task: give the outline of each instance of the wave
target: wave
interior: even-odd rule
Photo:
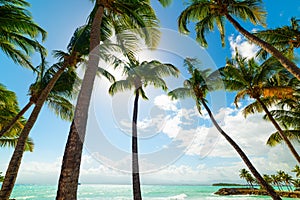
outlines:
[[[184,193],[174,196],[172,196],[160,198],[155,198],[152,200],[185,200],[188,196],[185,194]]]
[[[186,199],[187,195],[183,193],[182,194],[171,197],[167,197],[168,200],[182,200]]]

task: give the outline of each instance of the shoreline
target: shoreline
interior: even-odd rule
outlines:
[[[269,195],[266,190],[259,189],[255,188],[254,189],[250,188],[221,188],[216,192],[214,194],[222,196],[233,195],[252,195],[265,196],[269,196]],[[300,198],[300,192],[298,191],[277,191],[275,192],[281,196],[281,197],[294,198]]]

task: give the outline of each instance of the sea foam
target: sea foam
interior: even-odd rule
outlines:
[[[169,197],[166,198],[169,200],[182,200],[186,199],[187,195],[183,193],[175,196]]]

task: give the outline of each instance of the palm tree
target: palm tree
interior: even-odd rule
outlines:
[[[205,38],[205,33],[208,31],[213,31],[215,27],[215,23],[219,31],[221,36],[222,46],[226,45],[225,44],[225,31],[224,27],[225,19],[227,19],[235,28],[238,31],[243,35],[251,42],[259,46],[265,50],[273,56],[292,74],[300,80],[300,69],[290,60],[286,57],[278,50],[273,46],[254,35],[249,32],[240,25],[232,16],[233,15],[243,20],[248,20],[255,25],[259,24],[265,26],[265,20],[266,12],[263,8],[261,4],[263,0],[191,0],[187,8],[183,11],[179,17],[178,21],[179,31],[188,35],[189,31],[187,27],[187,23],[191,21],[196,22],[195,28],[197,36],[197,41],[203,46],[207,46],[207,42]]]
[[[158,22],[155,13],[149,4],[149,0],[139,0],[127,1],[127,2],[119,0],[94,0],[95,4],[94,8],[91,14],[89,23],[91,24],[89,53],[90,52],[86,71],[83,79],[81,89],[77,101],[74,118],[70,128],[69,135],[65,149],[56,199],[77,199],[77,192],[79,172],[81,160],[82,150],[85,135],[88,116],[88,110],[95,77],[99,60],[99,51],[98,46],[102,37],[100,30],[102,29],[103,16],[109,15],[112,20],[118,20],[118,25],[127,25],[128,29],[135,29],[140,36],[145,39],[147,45],[154,47],[157,45],[158,31],[157,32]]]
[[[293,180],[292,183],[295,188],[295,191],[299,191],[300,189],[300,179],[295,179],[297,180]]]
[[[245,181],[248,183],[246,184],[250,186],[249,182],[247,178],[248,175],[250,174],[249,171],[244,168],[240,170],[240,175],[239,173],[240,178],[245,179]]]
[[[283,99],[292,96],[294,91],[293,87],[282,85],[276,85],[274,86],[271,78],[280,70],[280,66],[276,66],[272,59],[265,61],[261,65],[257,64],[253,58],[248,60],[246,58],[242,58],[238,53],[234,60],[228,61],[226,66],[222,69],[223,79],[226,89],[230,91],[238,91],[235,98],[235,103],[237,107],[238,100],[239,101],[247,96],[248,96],[256,101],[247,106],[243,111],[245,116],[252,113],[259,112],[265,112],[268,118],[272,123],[279,133],[287,145],[293,155],[300,164],[300,158],[297,152],[289,140],[283,132],[282,128],[280,126],[276,121],[268,109],[272,105],[277,102],[278,99]]]
[[[10,121],[19,110],[18,101],[17,103],[17,98],[14,92],[7,90],[6,87],[1,84],[0,85],[0,130]],[[26,122],[25,118],[20,118],[10,131],[5,134],[1,139],[0,137],[0,147],[15,147],[20,133]],[[31,138],[28,138],[25,145],[25,151],[33,151],[34,145],[34,144]]]
[[[269,184],[272,184],[272,178],[267,174],[263,174],[263,177],[265,181]]]
[[[280,51],[283,52],[292,58],[294,53],[294,49],[300,47],[300,26],[299,24],[300,20],[293,17],[290,21],[291,25],[289,26],[285,26],[274,29],[264,30],[253,34],[267,42],[273,46]],[[267,52],[263,50],[260,50],[259,53],[263,58],[267,58]]]
[[[71,121],[73,117],[73,106],[68,99],[72,99],[77,93],[79,85],[79,78],[74,70],[67,70],[69,71],[64,71],[53,87],[46,100],[48,107],[54,111],[58,115],[65,120]],[[58,69],[61,68],[61,63],[53,64],[49,69],[45,70],[46,66],[42,64],[36,68],[37,74],[36,81],[30,86],[29,91],[30,98],[29,101],[20,112],[18,112],[15,116],[6,126],[1,129],[0,134],[0,138],[8,131],[12,128],[15,123],[25,114],[32,105],[36,104],[38,98],[41,93],[45,88]]]
[[[187,58],[189,59],[185,59],[185,64],[191,77],[184,82],[184,87],[176,89],[168,93],[174,99],[182,98],[191,97],[195,100],[199,113],[201,114],[201,105],[203,105],[214,125],[222,136],[224,136],[229,143],[236,151],[240,156],[246,165],[254,176],[262,186],[262,187],[266,189],[273,199],[281,199],[270,185],[266,183],[262,177],[256,169],[243,151],[237,144],[219,125],[213,115],[209,107],[206,102],[207,102],[205,98],[208,92],[214,89],[218,89],[219,85],[223,83],[218,76],[218,73],[216,72],[210,74],[210,70],[200,70],[195,67],[199,65],[199,61],[193,59]]]
[[[174,76],[178,76],[179,72],[177,68],[170,64],[163,64],[158,61],[154,60],[149,62],[145,61],[141,63],[136,60],[135,58],[131,57],[129,62],[125,63],[124,70],[124,74],[127,76],[125,80],[120,80],[113,83],[109,89],[109,94],[113,95],[118,92],[121,92],[125,90],[129,90],[133,89],[135,94],[135,98],[134,102],[132,124],[132,174],[133,192],[133,196],[135,200],[140,200],[142,199],[140,187],[139,167],[138,156],[138,138],[137,129],[138,107],[138,103],[140,96],[144,99],[148,99],[145,93],[144,88],[149,85],[152,85],[157,88],[161,88],[166,91],[167,90],[167,86],[165,82],[162,78],[170,75]]]
[[[282,181],[285,183],[286,188],[290,191],[292,191],[291,184],[291,183],[293,179],[294,178],[290,175],[284,172],[281,174]]]
[[[252,188],[253,190],[254,186],[253,184],[257,181],[256,180],[250,173],[248,175],[247,173],[246,179],[248,183],[249,183],[251,188]]]
[[[31,130],[37,119],[43,105],[52,89],[54,88],[56,83],[64,72],[68,72],[69,70],[73,71],[77,64],[83,60],[79,57],[82,56],[76,51],[78,46],[81,45],[75,41],[74,45],[69,54],[64,54],[63,58],[62,58],[61,62],[53,65],[56,66],[52,68],[53,72],[49,73],[50,76],[48,80],[47,86],[43,89],[39,95],[34,107],[29,118],[21,132],[13,154],[6,172],[5,178],[1,188],[0,195],[0,199],[6,200],[9,199],[11,193],[14,186],[23,155],[24,146],[27,138]],[[78,37],[82,36],[79,33]],[[61,55],[61,52],[56,54]],[[60,87],[64,87],[62,85]]]
[[[46,51],[39,43],[36,39],[41,35],[44,41],[46,37],[46,32],[33,21],[31,14],[26,8],[31,5],[23,0],[0,0],[0,30],[1,34],[0,39],[0,49],[7,55],[16,63],[22,66],[28,67],[34,69],[32,65],[29,57],[32,52],[36,51],[41,53],[45,55]]]
[[[281,182],[281,178],[277,175],[273,174],[269,177],[271,177],[273,184],[277,186],[278,190],[282,191]]]
[[[38,99],[35,103],[35,106],[32,111],[29,118],[24,127],[20,133],[16,146],[8,167],[5,176],[1,189],[0,194],[0,199],[6,200],[9,199],[11,193],[14,186],[23,155],[24,148],[29,134],[39,115],[41,109],[44,103],[48,99],[51,106],[59,113],[63,112],[61,111],[67,112],[61,116],[65,117],[73,112],[72,110],[73,106],[65,99],[58,95],[56,97],[59,97],[56,99],[52,99],[48,96],[57,81],[61,75],[65,72],[65,68],[59,63],[54,65],[55,67],[50,69],[54,70],[54,71],[49,78],[49,82],[48,82],[46,87],[40,92]],[[52,97],[55,97],[54,94]]]
[[[300,177],[300,169],[299,165],[295,165],[294,169],[291,171],[296,173],[296,177]]]

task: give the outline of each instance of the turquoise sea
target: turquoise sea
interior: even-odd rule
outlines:
[[[252,200],[271,199],[270,197],[260,196],[219,196],[212,194],[216,191],[222,187],[212,186],[177,186],[155,185],[142,185],[143,199],[146,200],[228,200]],[[111,185],[89,184],[83,184],[79,185],[78,198],[80,200],[132,200],[132,190],[131,185]],[[12,195],[16,200],[51,200],[55,199],[56,191],[57,186],[51,185],[16,185]]]

